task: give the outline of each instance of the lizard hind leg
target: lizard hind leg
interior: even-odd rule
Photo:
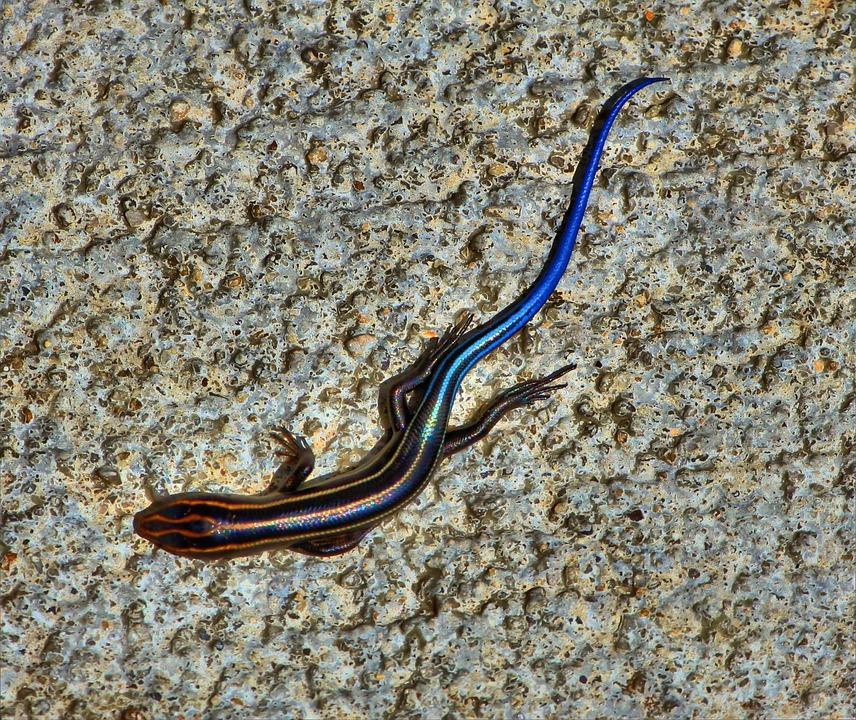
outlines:
[[[472,313],[466,313],[460,320],[446,330],[441,337],[432,339],[425,350],[415,363],[410,370],[397,377],[390,386],[388,396],[388,409],[393,431],[403,430],[407,425],[410,419],[410,413],[407,403],[407,395],[423,386],[430,378],[433,370],[446,353],[464,334],[471,324],[474,317]]]
[[[529,405],[549,398],[552,391],[566,387],[566,383],[550,383],[566,374],[577,366],[569,364],[546,376],[519,383],[499,394],[479,415],[473,422],[459,428],[450,429],[446,434],[443,451],[444,458],[456,453],[484,438],[503,416],[511,410]]]

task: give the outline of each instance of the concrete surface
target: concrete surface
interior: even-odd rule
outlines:
[[[0,6],[0,473],[2,477],[2,718],[744,718],[846,718],[854,715],[853,515],[856,427],[856,197],[853,2],[601,4],[471,3],[465,12],[441,3],[93,2],[11,2]],[[281,423],[309,438],[324,472],[348,466],[378,440],[377,388],[465,309],[487,318],[535,278],[564,208],[576,160],[600,102],[624,81],[643,74],[665,74],[672,84],[643,91],[622,115],[611,139],[574,260],[558,292],[527,330],[472,371],[456,409],[461,420],[501,388],[573,361],[568,387],[539,408],[513,413],[486,441],[445,463],[419,501],[367,537],[358,550],[326,562],[286,552],[209,565],[160,553],[132,533],[131,518],[155,494],[186,490],[259,491],[278,464],[266,431]]]

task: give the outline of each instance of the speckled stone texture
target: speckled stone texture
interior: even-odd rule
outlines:
[[[853,2],[611,3],[587,7],[535,2],[416,3],[92,2],[10,2],[0,5],[0,473],[2,480],[3,719],[320,718],[853,718],[856,238]],[[278,463],[267,431],[280,423],[309,438],[323,472],[349,466],[379,439],[377,388],[466,309],[486,319],[536,276],[565,207],[576,160],[604,97],[633,76],[670,76],[633,99],[612,134],[575,256],[560,289],[527,329],[471,372],[455,409],[459,421],[502,388],[573,362],[568,387],[542,406],[514,413],[486,440],[444,464],[421,498],[347,554],[326,562],[287,552],[207,565],[161,553],[132,533],[131,516],[157,494],[185,490],[260,491]]]

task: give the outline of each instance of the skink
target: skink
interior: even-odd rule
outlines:
[[[665,78],[640,78],[623,86],[605,103],[592,131],[574,177],[570,205],[542,270],[533,284],[516,300],[484,324],[468,330],[472,317],[466,316],[432,345],[411,371],[398,378],[388,391],[392,434],[381,451],[352,469],[312,481],[307,480],[314,467],[314,457],[306,442],[282,430],[274,435],[284,448],[285,461],[275,473],[271,486],[260,495],[235,495],[198,492],[167,495],[134,516],[134,531],[160,548],[179,556],[201,559],[231,558],[284,547],[321,558],[352,550],[368,532],[418,496],[441,460],[481,439],[508,410],[542,400],[561,385],[552,382],[570,370],[568,365],[545,377],[525,382],[504,391],[472,424],[456,429],[447,428],[455,396],[464,377],[474,364],[514,335],[535,315],[556,288],[568,265],[608,134],[622,106],[638,91]],[[407,396],[412,393],[421,398],[414,412],[409,408]]]

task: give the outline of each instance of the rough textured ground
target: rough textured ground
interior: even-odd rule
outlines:
[[[856,427],[856,238],[853,2],[612,3],[591,8],[535,2],[469,3],[466,13],[438,3],[92,2],[11,2],[0,6],[0,469],[2,476],[2,718],[409,718],[728,717],[843,718],[854,715],[853,515]],[[572,266],[552,301],[525,332],[473,370],[456,408],[460,419],[501,388],[573,361],[568,387],[541,408],[513,413],[490,438],[445,464],[419,502],[370,535],[356,551],[326,562],[284,552],[207,565],[158,552],[132,533],[131,516],[157,493],[197,490],[258,491],[277,465],[267,431],[280,422],[309,438],[323,472],[347,466],[377,441],[377,386],[412,360],[428,338],[468,308],[487,318],[536,276],[564,208],[575,164],[597,107],[620,83],[642,74],[667,74],[672,83],[642,91],[623,114],[612,136]]]

